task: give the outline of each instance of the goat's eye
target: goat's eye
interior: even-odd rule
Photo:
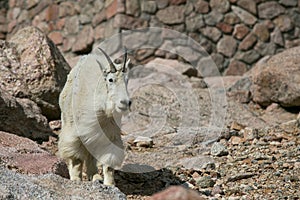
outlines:
[[[112,80],[114,79],[110,78],[107,80],[112,83],[114,81]]]

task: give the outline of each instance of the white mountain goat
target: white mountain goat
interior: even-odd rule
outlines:
[[[71,71],[69,75],[66,83],[60,95],[59,102],[61,110],[62,129],[59,135],[59,141],[58,146],[59,150],[59,154],[67,163],[71,180],[82,180],[82,173],[83,163],[85,162],[87,176],[89,180],[97,180],[102,178],[98,173],[98,168],[103,166],[104,185],[114,185],[114,169],[122,164],[124,157],[124,149],[121,137],[121,131],[119,125],[123,113],[130,108],[131,103],[127,89],[127,75],[129,60],[127,62],[127,53],[124,54],[124,60],[122,64],[115,64],[110,58],[100,47],[93,53],[82,57],[77,64]]]

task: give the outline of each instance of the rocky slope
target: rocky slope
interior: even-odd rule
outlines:
[[[57,135],[60,129],[60,121],[48,121],[51,117],[41,110],[44,104],[37,103],[33,97],[42,97],[23,87],[25,84],[18,74],[11,73],[8,66],[15,65],[20,70],[25,65],[18,65],[19,59],[10,59],[10,65],[5,65],[7,60],[5,56],[1,56],[1,65],[6,73],[16,77],[11,83],[6,76],[0,76],[5,81],[0,88],[1,131],[0,136],[0,199],[144,199],[174,199],[175,193],[177,199],[298,199],[300,195],[299,191],[300,173],[300,125],[298,101],[300,94],[293,93],[293,101],[274,97],[286,97],[287,92],[296,85],[300,85],[297,72],[300,68],[298,60],[299,47],[286,51],[260,63],[250,72],[242,77],[199,77],[197,71],[188,65],[178,61],[163,59],[155,59],[144,66],[134,68],[130,73],[129,89],[133,100],[132,111],[123,120],[123,137],[126,148],[126,158],[121,169],[116,172],[116,187],[107,187],[98,182],[73,182],[68,179],[66,164],[55,156],[57,149]],[[281,73],[281,67],[276,60],[280,60],[289,55],[288,61],[284,62],[286,73]],[[271,83],[284,82],[286,87],[274,91]],[[8,52],[14,48],[4,46],[1,50],[1,55]],[[40,63],[36,68],[43,66],[54,66],[51,59],[48,64]],[[57,94],[62,83],[54,83],[56,89],[53,95]],[[48,135],[35,127],[46,128],[52,136]],[[270,79],[268,73],[281,74]],[[41,138],[48,140],[40,144],[35,143]],[[52,72],[57,68],[45,69],[45,73]],[[172,187],[165,191],[157,193],[173,185],[183,187]],[[269,102],[257,100],[263,96]],[[32,30],[36,34],[44,38],[39,32]],[[13,86],[5,90],[5,85]],[[29,80],[36,84],[37,79]],[[42,93],[49,90],[41,88]],[[35,66],[34,57],[31,66]],[[24,91],[16,94],[12,91]],[[49,104],[58,104],[49,100]],[[26,31],[20,33],[27,35]],[[265,73],[259,73],[261,69]]]

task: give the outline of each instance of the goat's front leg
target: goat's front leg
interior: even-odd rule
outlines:
[[[70,158],[68,162],[68,167],[70,178],[70,180],[81,181],[82,179],[82,170],[83,162],[79,159],[74,158]]]
[[[104,185],[115,185],[114,176],[114,169],[106,165],[103,165],[103,169],[104,181]]]
[[[99,174],[98,173],[97,161],[96,160],[92,155],[89,155],[88,159],[86,160],[86,164],[88,180],[96,181],[97,180],[103,181],[103,179],[101,175]]]

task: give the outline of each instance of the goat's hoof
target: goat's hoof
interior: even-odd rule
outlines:
[[[97,174],[94,175],[92,180],[95,181],[99,180],[102,181],[103,181],[103,177],[101,175]]]

